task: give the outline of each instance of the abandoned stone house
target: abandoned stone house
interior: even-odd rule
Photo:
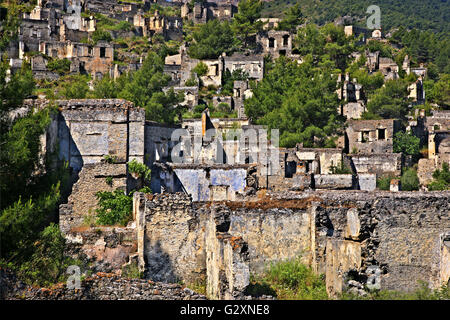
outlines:
[[[181,17],[169,17],[160,15],[159,11],[155,10],[154,15],[147,18],[145,18],[143,12],[139,11],[133,18],[134,26],[138,26],[143,28],[145,30],[144,35],[147,36],[152,36],[155,34],[159,34],[163,36],[166,41],[170,40],[174,40],[178,41],[182,40],[183,36],[183,22]]]
[[[371,37],[371,30],[364,28],[352,25],[347,25],[345,26],[344,27],[344,32],[347,37],[354,36],[352,37],[359,38],[361,35],[362,37],[361,42],[364,43],[366,43],[367,39]]]
[[[379,51],[373,52],[366,51],[365,55],[366,57],[366,66],[369,72],[371,73],[379,71],[383,74],[386,80],[394,80],[399,78],[399,73],[398,75],[400,69],[396,62],[390,58],[381,57]]]
[[[346,147],[351,154],[362,153],[393,153],[393,139],[395,134],[401,129],[399,120],[391,119],[387,119],[383,120],[348,120],[348,127],[346,131],[346,136],[348,140],[348,144]]]
[[[425,103],[425,91],[423,83],[423,79],[421,76],[416,82],[411,84],[408,88],[409,92],[409,97],[414,105],[423,104]]]
[[[69,41],[65,42],[50,42],[42,43],[40,50],[40,52],[47,56],[57,59],[69,59],[71,63],[70,71],[83,74],[91,74],[94,79],[100,79],[107,74],[111,74],[114,57],[114,49],[112,45],[104,41],[99,41],[95,46],[82,43],[73,43]]]
[[[345,79],[342,84],[342,75],[339,75],[338,80],[338,84],[339,88],[337,91],[339,99],[345,102],[339,108],[338,112],[342,115],[349,119],[360,119],[362,115],[366,110],[366,100],[363,89],[361,85],[357,83],[356,79],[350,82],[349,74],[346,74]]]
[[[164,88],[164,92],[172,88],[173,89],[175,93],[183,93],[184,95],[184,101],[179,105],[188,107],[191,110],[196,106],[199,104],[199,88],[196,86],[186,86],[182,87],[175,86],[171,87]]]
[[[233,86],[233,101],[234,109],[238,114],[238,118],[243,119],[247,118],[246,114],[245,113],[244,103],[245,99],[251,98],[253,94],[253,93],[249,85],[249,81],[234,81]]]
[[[188,2],[184,3],[181,8],[181,17],[194,22],[196,24],[201,23],[205,23],[212,19],[225,20],[230,20],[234,15],[237,11],[237,6],[230,2],[212,2],[195,2],[192,8]]]
[[[262,80],[264,72],[264,57],[261,55],[250,55],[234,53],[234,54],[230,56],[222,55],[223,62],[224,66],[224,70],[229,70],[231,74],[236,70],[240,70],[244,72],[248,75],[248,79],[258,81]]]
[[[288,31],[280,31],[271,30],[267,31],[264,31],[258,34],[255,41],[259,44],[261,52],[265,55],[270,54],[273,59],[277,59],[281,56],[292,56],[292,34]]]
[[[368,49],[365,53],[366,59],[366,66],[368,69],[369,73],[376,72],[379,68],[379,63],[380,53],[379,51],[373,52],[369,52]]]
[[[399,73],[399,68],[396,62],[389,58],[380,57],[379,60],[379,65],[378,67],[379,69],[385,77],[386,80],[394,80],[399,78],[398,71]]]
[[[424,185],[430,183],[433,179],[432,174],[437,169],[441,169],[444,162],[450,165],[450,113],[447,109],[446,111],[433,111],[432,117],[425,117],[423,126],[425,131],[424,134],[427,138],[428,148],[427,147],[428,154],[427,158],[420,159],[418,165],[418,175],[420,183]]]
[[[277,28],[279,23],[282,20],[279,18],[261,18],[257,20],[263,22],[263,30],[272,30]]]
[[[357,173],[375,173],[377,177],[387,175],[400,176],[403,162],[402,153],[393,153],[393,140],[396,133],[401,129],[399,120],[391,119],[384,120],[348,120],[348,126],[345,137],[346,141],[346,149],[349,153],[348,158],[353,171]]]

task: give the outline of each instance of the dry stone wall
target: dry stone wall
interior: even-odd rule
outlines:
[[[138,279],[125,279],[113,274],[103,273],[98,273],[82,281],[80,289],[69,289],[65,283],[61,283],[51,288],[39,288],[27,286],[23,284],[18,284],[17,279],[1,270],[1,298],[9,300],[20,300],[24,299],[31,300],[206,300],[204,296],[193,291],[178,284],[157,283],[150,280]]]

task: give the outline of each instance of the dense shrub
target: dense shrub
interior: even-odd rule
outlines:
[[[97,30],[93,32],[92,36],[92,40],[96,43],[99,41],[105,41],[109,42],[112,41],[112,37],[110,33],[110,32],[102,30]]]
[[[65,239],[60,230],[58,225],[52,223],[41,232],[38,239],[34,244],[34,251],[30,259],[20,266],[17,274],[29,284],[36,284],[42,286],[48,286],[57,282],[63,281],[67,278],[66,271],[70,265],[78,264],[78,262],[69,257],[64,254],[65,248]]]
[[[433,174],[433,176],[434,180],[428,185],[428,189],[431,191],[448,190],[450,189],[450,172],[448,163],[443,163],[442,168],[442,170],[436,170]]]
[[[397,178],[393,176],[388,176],[386,177],[382,177],[378,179],[377,180],[377,188],[381,190],[390,190],[390,183],[392,179]]]
[[[137,175],[141,178],[145,179],[146,180],[150,180],[151,175],[151,171],[145,164],[137,162],[134,158],[132,161],[128,163],[128,168],[129,172]]]
[[[68,73],[70,70],[71,61],[66,58],[63,59],[54,59],[48,62],[47,64],[47,68],[48,70],[56,72],[62,75]]]
[[[313,300],[323,300],[328,299],[324,277],[315,273],[312,268],[302,263],[300,257],[288,260],[282,261],[270,264],[263,275],[255,277],[248,292],[257,295],[263,293],[261,289],[267,294],[276,295],[278,299]]]
[[[113,192],[103,191],[105,192],[97,192],[96,196],[98,200],[98,209],[96,210],[97,216],[97,224],[102,225],[115,225],[117,224],[125,226],[131,218],[132,212],[132,198],[125,194],[123,190],[118,189]]]
[[[402,132],[397,132],[394,137],[393,142],[393,151],[397,153],[403,153],[409,155],[418,155],[420,152],[420,138],[419,138],[415,136],[410,133]]]
[[[419,189],[419,181],[416,170],[412,168],[407,168],[409,169],[405,170],[401,177],[401,189],[404,191],[414,191]]]

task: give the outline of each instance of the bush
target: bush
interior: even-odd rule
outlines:
[[[393,176],[388,176],[386,177],[382,177],[378,179],[377,180],[377,188],[381,190],[390,190],[390,183],[392,179],[397,178]]]
[[[66,58],[63,59],[54,59],[48,62],[47,67],[48,70],[56,72],[60,74],[61,75],[68,73],[70,70],[71,61]]]
[[[52,223],[41,232],[38,239],[34,244],[34,252],[29,260],[22,264],[18,271],[18,276],[24,279],[28,284],[36,284],[40,286],[47,286],[65,280],[66,276],[66,271],[69,266],[78,263],[64,254],[65,246],[65,239],[61,233],[58,225]]]
[[[204,76],[206,75],[208,71],[208,67],[205,63],[201,62],[199,62],[194,68],[193,70],[199,77]]]
[[[412,168],[408,168],[402,175],[401,178],[401,189],[404,191],[414,191],[419,189],[419,180],[417,175],[417,171]]]
[[[134,158],[132,161],[128,163],[128,169],[130,173],[133,173],[146,180],[150,180],[151,176],[151,169],[150,169],[144,164],[137,162]]]
[[[138,267],[137,263],[131,263],[122,267],[122,277],[125,278],[134,279],[138,279],[143,278],[143,273],[139,271],[139,267]]]
[[[322,275],[318,275],[309,267],[303,264],[298,256],[298,258],[272,263],[261,277],[257,277],[252,286],[253,287],[266,288],[269,292],[273,290],[279,299],[312,300],[323,300],[328,299],[324,278]]]
[[[402,132],[397,132],[394,137],[393,142],[393,151],[396,153],[401,153],[399,152],[409,155],[418,155],[420,152],[420,138],[414,136],[410,133]]]
[[[433,174],[433,176],[434,180],[428,186],[428,190],[431,191],[436,191],[449,190],[450,188],[450,172],[448,163],[443,163],[442,168],[442,170],[436,170]]]
[[[108,31],[100,30],[97,29],[97,30],[93,32],[92,36],[92,40],[96,43],[99,41],[104,41],[109,42],[113,40],[111,35]]]
[[[106,191],[102,192],[97,192],[98,204],[99,208],[96,209],[97,217],[97,224],[102,225],[114,225],[119,224],[124,226],[131,220],[132,212],[132,198],[126,195],[123,190],[117,189],[113,192]]]
[[[337,166],[331,166],[330,169],[331,170],[331,174],[352,174],[352,170],[342,162],[341,163],[341,164]]]
[[[71,99],[85,99],[89,91],[89,87],[88,84],[89,78],[81,75],[77,75],[66,79],[68,81],[61,83],[62,88],[58,98]]]

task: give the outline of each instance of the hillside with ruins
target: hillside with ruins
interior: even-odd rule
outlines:
[[[0,293],[2,300],[361,300],[427,299],[448,300],[450,295],[450,72],[449,3],[445,1],[401,1],[380,1],[377,7],[366,1],[356,1],[164,0],[2,0],[0,7]]]

